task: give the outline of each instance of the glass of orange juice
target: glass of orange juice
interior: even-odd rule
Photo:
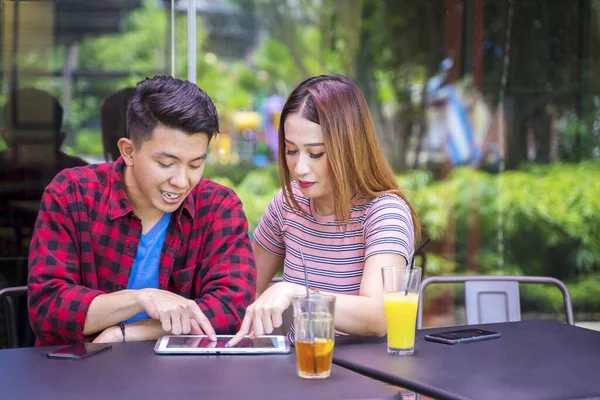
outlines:
[[[397,267],[382,267],[382,273],[384,293],[384,297],[387,331],[387,350],[389,354],[398,355],[410,355],[414,353],[414,346],[419,293],[419,289],[421,278],[421,268]]]
[[[295,296],[292,300],[294,311],[294,331],[297,362],[297,373],[299,377],[306,379],[324,379],[329,377],[331,368],[335,334],[334,314],[336,297],[330,295],[316,294]]]

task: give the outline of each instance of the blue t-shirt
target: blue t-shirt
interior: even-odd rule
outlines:
[[[148,232],[142,235],[136,254],[129,280],[127,288],[130,289],[159,288],[159,270],[161,253],[170,219],[171,213],[165,213],[154,227]],[[143,312],[123,322],[125,324],[145,319],[150,319],[147,313]]]

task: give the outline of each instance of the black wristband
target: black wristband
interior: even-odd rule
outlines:
[[[127,341],[125,339],[125,325],[121,322],[119,325],[120,328],[122,333],[123,341],[123,342]]]

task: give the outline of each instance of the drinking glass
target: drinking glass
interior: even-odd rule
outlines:
[[[330,295],[312,294],[308,297],[304,295],[292,297],[292,302],[294,310],[294,324],[295,344],[297,360],[297,373],[299,377],[306,379],[324,379],[329,377],[331,368],[334,345],[335,331],[334,315],[335,311],[335,297]]]
[[[392,266],[390,267],[382,267],[382,273],[384,293],[384,297],[387,331],[387,350],[389,354],[398,355],[410,355],[414,353],[414,344],[420,284],[421,278],[421,268],[397,267]]]

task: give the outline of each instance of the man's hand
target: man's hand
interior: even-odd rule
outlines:
[[[158,320],[150,319],[146,319],[130,323],[125,325],[125,341],[155,340],[164,335],[172,333],[170,332],[165,332],[162,328],[162,323]],[[119,326],[111,326],[103,331],[93,342],[95,343],[112,342],[121,342],[123,339],[123,335]],[[190,334],[195,335],[200,335],[204,333],[199,329],[192,329]],[[198,339],[199,342],[202,339]]]
[[[292,296],[302,294],[306,291],[303,286],[286,282],[280,282],[267,289],[253,304],[248,307],[240,329],[236,335],[227,343],[227,347],[235,346],[242,338],[250,333],[251,337],[259,336],[273,332],[274,328],[279,328],[282,324],[282,317],[283,313],[290,305]]]
[[[161,322],[162,329],[175,335],[188,334],[192,333],[197,334],[205,333],[212,341],[216,340],[216,334],[209,321],[204,315],[195,301],[187,299],[179,295],[164,290],[154,289],[141,289],[138,294],[138,301],[148,315],[152,318]]]

